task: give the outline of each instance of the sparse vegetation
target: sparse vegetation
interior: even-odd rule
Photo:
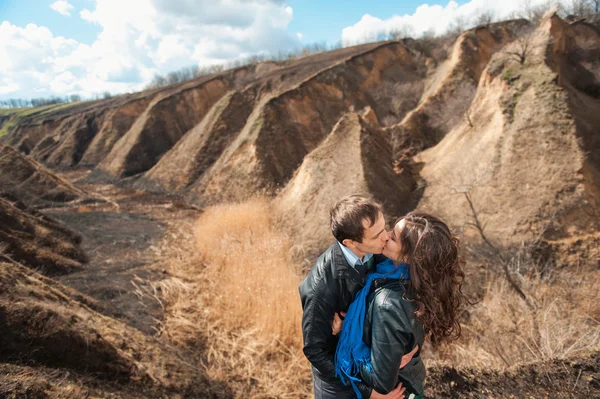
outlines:
[[[290,252],[293,242],[278,230],[272,208],[266,200],[256,199],[243,204],[223,205],[208,209],[199,219],[194,228],[190,225],[180,231],[163,255],[170,259],[167,270],[174,277],[158,284],[167,312],[162,333],[176,344],[202,351],[207,361],[203,366],[211,379],[224,380],[233,388],[236,397],[308,398],[310,394],[310,372],[308,363],[303,354],[300,322],[301,314],[298,286],[301,279],[298,267],[291,262]]]
[[[180,346],[201,350],[207,360],[204,366],[210,379],[226,379],[236,394],[248,397],[311,398],[309,363],[303,357],[300,333],[301,310],[296,288],[302,277],[290,260],[289,253],[293,248],[292,241],[277,229],[267,200],[253,200],[243,204],[223,205],[207,209],[194,226],[190,224],[171,237],[162,255],[170,260],[167,269],[172,278],[157,284],[155,293],[161,297],[167,312],[162,332],[165,336]],[[483,367],[503,370],[535,360],[562,359],[584,352],[600,344],[600,292],[594,288],[600,283],[600,271],[566,270],[540,273],[541,269],[530,252],[524,251],[518,256],[511,252],[514,261],[511,267],[518,277],[520,286],[529,293],[535,293],[535,310],[512,288],[491,259],[481,299],[466,309],[463,324],[463,335],[460,340],[435,352],[425,350],[424,355],[431,367],[437,361],[451,362],[453,366]]]
[[[1,137],[9,133],[12,128],[22,119],[28,117],[36,115],[42,115],[46,113],[60,109],[67,108],[75,104],[73,103],[59,103],[42,106],[19,108],[0,108],[0,137]]]
[[[436,357],[450,362],[455,366],[479,367],[503,369],[533,361],[567,358],[594,348],[600,341],[600,295],[596,288],[600,282],[600,273],[596,270],[555,271],[543,278],[539,273],[533,273],[519,280],[528,293],[535,293],[537,308],[533,309],[512,289],[506,280],[491,273],[485,283],[485,293],[480,302],[468,310],[463,325],[463,335],[458,341],[441,349]]]

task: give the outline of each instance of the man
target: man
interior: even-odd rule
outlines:
[[[381,206],[369,198],[358,196],[349,196],[336,203],[331,210],[331,230],[337,241],[319,257],[312,269],[299,287],[303,310],[302,324],[304,343],[304,353],[312,365],[315,399],[355,398],[355,393],[350,385],[346,386],[336,377],[334,359],[338,337],[332,334],[332,324],[335,314],[342,314],[346,311],[365,281],[364,277],[371,267],[374,271],[375,260],[372,254],[380,254],[389,239]],[[364,384],[358,384],[363,398],[402,398],[404,390],[400,385],[385,397]]]

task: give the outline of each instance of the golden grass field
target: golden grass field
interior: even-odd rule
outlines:
[[[201,351],[205,359],[203,367],[211,379],[228,381],[237,397],[258,398],[307,398],[313,396],[309,364],[302,354],[301,309],[297,288],[305,272],[291,260],[297,244],[278,228],[274,208],[266,199],[254,199],[241,204],[221,205],[207,209],[198,220],[178,227],[160,250],[170,277],[154,287],[167,311],[161,334],[179,346]],[[597,345],[600,339],[600,271],[567,270],[554,272],[542,278],[534,275],[522,278],[521,284],[530,295],[532,305],[528,305],[510,289],[503,276],[491,274],[482,283],[484,293],[478,302],[465,308],[463,318],[463,335],[457,342],[434,349],[429,346],[423,355],[429,367],[439,362],[452,365],[504,369],[533,361],[569,357]]]

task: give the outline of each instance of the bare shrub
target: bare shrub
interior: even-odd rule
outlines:
[[[591,0],[565,0],[563,6],[567,14],[573,15],[580,18],[584,17],[588,17],[594,14],[598,9],[598,2]]]
[[[424,89],[424,84],[423,80],[415,80],[413,81],[404,81],[389,85],[385,85],[375,93],[375,99],[378,104],[386,104],[388,108],[386,114],[382,119],[383,126],[389,126],[401,121],[407,113],[413,109],[418,105]]]
[[[265,200],[253,200],[242,204],[217,206],[206,210],[199,220],[172,227],[169,236],[157,251],[158,262],[164,261],[166,272],[170,277],[154,285],[154,294],[166,308],[161,335],[179,346],[199,352],[204,360],[200,365],[210,379],[223,382],[232,390],[235,397],[262,398],[312,398],[310,368],[301,350],[301,311],[297,288],[301,278],[290,258],[292,248],[300,245],[279,232],[270,203]],[[535,295],[536,309],[529,307],[499,273],[490,273],[484,281],[485,291],[481,301],[466,310],[462,324],[464,333],[457,342],[442,347],[436,352],[424,351],[425,358],[451,361],[453,366],[488,367],[503,368],[541,359],[571,357],[600,342],[600,271],[569,270],[540,273],[532,257],[520,256],[510,265],[524,290]]]
[[[532,310],[503,278],[492,274],[485,283],[486,291],[481,302],[468,311],[468,322],[463,323],[463,336],[453,345],[441,348],[437,356],[441,359],[449,361],[456,366],[505,368],[532,361],[567,358],[590,349],[600,344],[600,292],[596,288],[600,282],[600,271],[585,271],[578,270],[557,272],[551,277],[542,278],[539,274],[533,274],[523,279],[522,283],[527,292],[535,293],[538,309]]]
[[[286,398],[308,398],[310,394],[310,367],[302,352],[301,319],[301,308],[298,291],[300,280],[298,266],[291,263],[290,250],[293,244],[277,227],[269,201],[257,199],[240,204],[218,206],[206,210],[194,225],[181,226],[165,245],[163,257],[169,259],[166,269],[172,277],[154,286],[166,308],[163,334],[180,346],[201,350],[206,362],[202,365],[210,379],[225,381],[234,391],[236,397],[261,398],[269,397]]]

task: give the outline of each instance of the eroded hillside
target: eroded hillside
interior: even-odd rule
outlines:
[[[440,214],[462,236],[475,295],[481,295],[481,274],[491,274],[477,249],[491,242],[498,251],[534,246],[536,261],[543,263],[544,277],[559,269],[597,270],[600,265],[600,36],[597,20],[566,22],[551,12],[537,25],[518,19],[469,29],[447,46],[448,57],[434,55],[427,42],[409,39],[367,44],[282,62],[266,62],[214,74],[163,88],[55,109],[34,111],[17,122],[0,141],[0,317],[0,393],[57,397],[230,397],[245,389],[252,397],[267,397],[273,371],[268,369],[269,385],[249,371],[226,374],[240,365],[226,359],[238,350],[262,360],[254,346],[216,351],[190,320],[202,321],[210,306],[185,319],[196,304],[176,308],[166,298],[184,299],[185,293],[202,292],[201,279],[185,278],[184,272],[204,277],[213,265],[194,250],[190,224],[210,205],[243,201],[259,194],[269,199],[264,215],[280,215],[286,239],[299,248],[305,265],[331,243],[327,211],[339,197],[355,193],[371,195],[382,203],[389,222],[415,208]],[[510,397],[515,395],[571,397],[576,386],[585,398],[599,394],[597,336],[583,336],[596,345],[572,357],[567,349],[557,360],[534,362],[504,371],[435,365],[431,368],[430,397]],[[284,354],[268,352],[268,362],[301,364],[294,347]],[[224,342],[245,342],[247,330],[229,329],[219,337]],[[598,318],[595,307],[585,306],[585,327]],[[475,341],[483,349],[484,334],[469,324],[470,334],[479,334]],[[525,312],[544,313],[529,302]],[[212,369],[210,363],[225,357],[224,365]],[[465,324],[478,317],[470,308]],[[223,302],[231,293],[216,293]],[[568,382],[557,387],[557,378]]]
[[[475,98],[468,111],[470,119],[465,118],[436,146],[419,154],[415,160],[421,166],[420,175],[427,185],[419,207],[438,213],[460,226],[471,219],[473,213],[465,198],[465,193],[469,193],[476,212],[487,223],[486,232],[491,239],[509,246],[540,236],[552,240],[563,239],[598,231],[600,164],[597,154],[599,149],[600,103],[597,91],[599,77],[585,68],[593,65],[597,69],[600,36],[596,30],[583,24],[572,26],[554,16],[544,20],[539,28],[507,46],[505,50],[496,54],[483,72]],[[523,63],[516,55],[527,49]]]

